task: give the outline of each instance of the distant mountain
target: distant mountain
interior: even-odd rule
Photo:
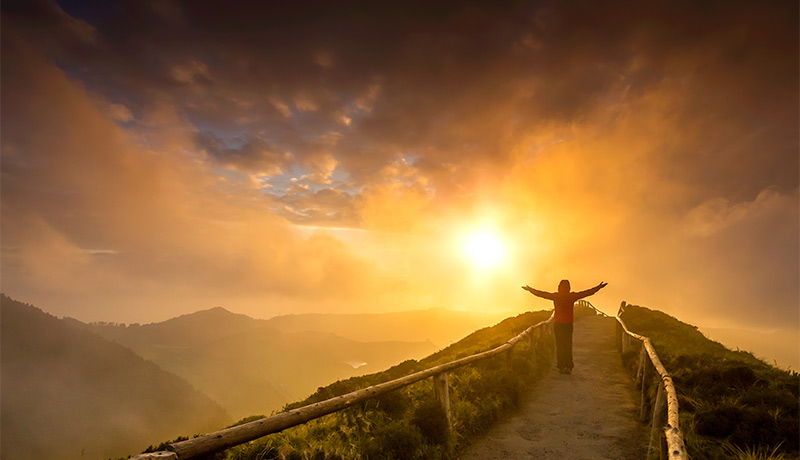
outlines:
[[[245,315],[232,313],[220,307],[210,309],[184,315],[162,322],[143,325],[135,324],[130,325],[111,323],[92,323],[88,325],[73,319],[67,319],[79,326],[88,328],[106,338],[127,346],[146,359],[159,363],[167,360],[167,368],[172,367],[169,355],[174,354],[181,356],[196,347],[241,334],[266,326],[268,321],[255,319]]]
[[[0,300],[0,373],[2,377],[0,412],[0,430],[2,434],[1,457],[6,460],[93,459],[116,457],[145,449],[154,439],[165,439],[188,433],[200,433],[220,428],[232,419],[221,407],[182,379],[141,358],[128,349],[74,326],[75,322],[60,320],[33,307],[2,296]]]
[[[427,328],[419,324],[412,326],[410,319],[400,322],[397,315],[326,315],[299,315],[290,321],[258,320],[217,307],[154,324],[123,326],[103,323],[84,325],[100,335],[127,347],[162,367],[188,380],[219,403],[236,418],[277,410],[287,403],[306,397],[319,387],[337,380],[381,370],[408,359],[422,358],[438,349],[433,343],[417,336],[413,341],[392,340],[393,337],[414,337],[405,327]],[[328,330],[358,335],[362,338],[383,337],[375,340],[361,341],[343,337]],[[422,323],[428,316],[422,315],[415,318]],[[372,336],[362,331],[368,328],[373,329]],[[306,328],[301,324],[307,316],[309,320]],[[459,331],[465,326],[461,325],[455,331]]]

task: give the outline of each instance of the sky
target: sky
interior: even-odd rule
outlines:
[[[52,313],[88,321],[149,322],[216,306],[257,317],[306,312],[383,312],[437,307],[490,311],[520,311],[550,307],[519,288],[525,284],[553,292],[564,277],[579,291],[604,281],[610,284],[589,300],[613,314],[622,301],[658,309],[700,326],[787,332],[787,348],[800,349],[800,155],[798,151],[798,4],[790,1],[592,1],[405,2],[8,1],[2,4],[2,134],[0,168],[2,292]]]

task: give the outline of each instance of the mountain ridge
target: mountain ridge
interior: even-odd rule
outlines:
[[[229,422],[231,418],[220,406],[183,379],[142,358],[129,349],[53,316],[37,308],[2,295],[0,299],[1,335],[2,401],[0,415],[3,437],[0,454],[4,458],[47,460],[58,459],[115,457],[144,447],[154,439],[188,433],[203,432]]]
[[[269,413],[292,401],[306,397],[320,386],[338,380],[369,372],[375,372],[409,359],[419,359],[436,351],[440,347],[426,336],[432,336],[440,343],[448,343],[488,323],[492,315],[454,311],[441,308],[392,313],[362,314],[300,314],[280,316],[268,320],[256,319],[218,307],[183,315],[158,323],[126,325],[111,323],[83,323],[83,327],[131,349],[141,356],[189,381],[222,405],[235,417],[246,416],[256,412]]]

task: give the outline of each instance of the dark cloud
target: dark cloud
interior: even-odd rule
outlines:
[[[594,277],[580,257],[588,252],[616,261],[616,277],[629,291],[689,310],[691,293],[706,300],[709,318],[722,310],[701,288],[733,282],[725,303],[744,317],[759,298],[774,306],[764,317],[773,325],[785,314],[797,315],[797,250],[797,233],[798,143],[798,4],[790,2],[687,1],[351,2],[198,2],[194,1],[36,2],[3,3],[3,208],[30,212],[32,229],[59,254],[90,248],[170,253],[171,271],[201,265],[189,254],[201,244],[178,237],[196,218],[217,229],[207,233],[217,238],[238,214],[263,216],[263,233],[275,232],[275,244],[255,252],[268,260],[286,261],[308,252],[281,253],[281,247],[297,248],[284,231],[286,221],[310,226],[353,226],[389,233],[435,233],[450,222],[476,215],[494,203],[506,208],[503,227],[530,245],[529,231],[541,236],[545,248],[519,250],[529,257],[518,276],[544,277],[546,265]],[[317,292],[338,279],[317,266],[270,265],[248,256],[244,244],[213,252],[231,278],[246,277],[249,292],[279,291],[290,297],[303,288],[298,278],[284,276],[293,269],[316,280]],[[333,267],[342,264],[357,273],[372,271],[346,251],[323,238],[315,240]],[[24,41],[44,63],[27,76],[4,45]],[[416,274],[409,291],[436,288]],[[53,120],[56,114],[84,124],[74,130]],[[434,279],[449,268],[430,263],[427,279]],[[658,288],[666,272],[681,291]],[[78,113],[41,109],[47,105],[84,108]],[[80,88],[96,109],[88,109],[70,86]],[[56,66],[67,78],[42,81]],[[208,281],[215,272],[187,271]],[[241,275],[254,265],[262,278]],[[447,280],[458,283],[458,272],[450,267]],[[132,210],[126,215],[113,211],[121,205]],[[210,209],[213,224],[200,217]],[[104,156],[103,149],[125,154]]]
[[[272,176],[282,174],[293,161],[293,156],[287,152],[282,152],[275,146],[259,138],[235,139],[239,145],[229,147],[224,145],[222,141],[207,133],[199,133],[197,137],[198,146],[210,154],[218,162],[224,166],[236,169],[242,169],[251,171],[255,174]]]
[[[38,34],[37,42],[70,43],[56,54],[67,70],[112,101],[126,105],[135,113],[165,99],[186,113],[202,133],[213,127],[212,136],[228,144],[244,130],[255,133],[275,150],[292,153],[298,161],[318,151],[318,139],[331,131],[343,135],[334,153],[343,168],[362,181],[402,155],[426,156],[432,162],[468,164],[486,158],[502,161],[511,147],[534,126],[553,121],[581,122],[600,107],[644,94],[669,80],[680,84],[685,129],[702,124],[707,142],[698,141],[694,151],[669,152],[668,159],[687,181],[696,181],[695,172],[705,170],[704,184],[748,200],[767,185],[797,186],[794,132],[797,125],[797,43],[796,6],[772,1],[755,7],[749,2],[620,2],[599,4],[595,2],[440,2],[436,5],[305,2],[287,4],[236,2],[223,8],[207,2],[111,2],[97,9],[64,2],[62,10],[52,3],[5,19],[10,24],[37,22],[50,34]],[[730,189],[731,180],[755,184],[745,191]],[[97,39],[79,40],[89,28]]]

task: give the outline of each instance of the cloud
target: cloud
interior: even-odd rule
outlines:
[[[173,65],[170,69],[169,74],[172,79],[179,83],[184,84],[211,83],[212,80],[207,65],[201,61],[196,59],[192,59],[187,62]]]
[[[156,297],[169,281],[182,294],[254,304],[269,299],[303,309],[335,297],[352,309],[371,295],[373,305],[482,307],[486,304],[528,308],[531,300],[518,291],[519,282],[553,284],[567,275],[575,286],[611,282],[596,299],[613,307],[622,299],[709,321],[735,320],[776,324],[797,314],[798,107],[797,5],[743,2],[578,2],[566,3],[494,2],[381,5],[356,2],[357,8],[333,9],[323,3],[229,5],[222,9],[192,2],[170,8],[134,2],[121,9],[68,7],[66,13],[50,2],[19,11],[4,7],[3,111],[20,115],[5,117],[3,155],[3,215],[32,214],[45,229],[31,234],[94,271],[98,259],[81,251],[100,248],[120,252],[102,256],[105,273],[119,273],[117,289],[131,276],[137,288]],[[450,246],[455,231],[490,221],[515,248],[506,270],[478,284]],[[311,241],[299,236],[291,224],[369,229],[342,245],[323,230]],[[8,37],[25,39],[32,48],[20,55],[7,54]],[[21,230],[8,230],[3,246],[30,247]],[[61,67],[33,59],[43,55]],[[85,23],[84,33],[67,23]],[[96,39],[84,39],[89,26]]]
[[[310,168],[312,172],[308,177],[311,182],[324,185],[331,183],[331,177],[337,166],[338,162],[332,154],[328,153],[325,153],[312,157],[305,158],[304,165]]]
[[[581,123],[551,122],[530,131],[512,150],[513,166],[501,183],[488,183],[495,193],[484,198],[502,210],[496,219],[515,242],[519,257],[518,276],[544,289],[553,288],[561,277],[572,278],[574,285],[591,285],[603,279],[612,283],[593,300],[611,312],[621,300],[651,306],[701,324],[757,324],[772,327],[800,324],[798,312],[798,210],[800,203],[796,186],[756,188],[762,178],[738,176],[713,156],[705,158],[697,153],[712,143],[706,136],[715,126],[693,116],[695,100],[685,98],[669,79],[636,97],[628,94],[618,102],[584,114]],[[736,170],[748,164],[752,171],[760,170],[763,157],[745,155],[733,139],[717,138],[713,145],[731,147],[726,156]],[[722,169],[741,179],[713,185],[700,179]],[[786,141],[797,135],[787,132]],[[520,301],[509,296],[508,303]]]
[[[3,229],[4,234],[10,234],[16,244],[6,248],[3,254],[4,265],[14,269],[6,271],[6,276],[12,277],[10,282],[35,286],[53,292],[75,294],[80,292],[79,286],[85,285],[81,277],[87,275],[86,267],[90,262],[90,252],[78,246],[53,228],[40,216],[16,214],[12,212],[13,221],[5,225]]]
[[[735,323],[745,319],[751,324],[769,325],[773,327],[800,327],[800,314],[796,308],[800,301],[800,293],[797,289],[800,278],[798,259],[800,252],[800,199],[797,188],[788,194],[765,188],[752,202],[728,203],[723,200],[711,200],[696,207],[687,216],[687,230],[691,236],[685,249],[693,255],[691,264],[683,268],[692,280],[692,287],[708,299],[696,307],[702,312],[715,318],[716,323]],[[707,294],[708,286],[720,286],[711,294]],[[728,307],[724,312],[715,307],[722,303]]]
[[[292,113],[290,109],[288,104],[279,98],[274,96],[269,98],[269,101],[272,106],[286,118],[291,117]]]
[[[333,188],[326,188],[316,191],[311,191],[309,185],[299,184],[290,187],[285,194],[275,198],[276,202],[282,204],[281,208],[274,209],[276,212],[292,221],[300,224],[338,226],[354,226],[359,223],[353,210],[354,197],[346,192]]]
[[[211,134],[201,132],[197,134],[196,141],[213,158],[223,166],[232,169],[245,171],[258,176],[273,176],[281,174],[293,163],[295,157],[289,152],[281,152],[279,148],[257,137],[247,139],[238,146],[226,147],[222,140],[216,138]]]
[[[242,120],[267,143],[302,160],[318,153],[315,141],[324,133],[348,127],[333,153],[342,168],[361,182],[402,156],[421,155],[432,168],[444,164],[478,168],[502,160],[532,126],[565,121],[580,124],[584,115],[624,97],[638,97],[671,80],[678,97],[690,102],[697,128],[684,124],[690,135],[706,135],[709,143],[695,153],[701,163],[712,163],[703,181],[711,187],[729,187],[731,175],[740,176],[755,167],[764,180],[744,195],[756,193],[781,170],[780,183],[791,184],[793,167],[777,168],[781,161],[795,161],[789,144],[778,154],[777,144],[797,123],[796,109],[785,101],[786,91],[794,91],[796,47],[786,13],[773,5],[752,9],[746,1],[700,8],[692,3],[654,2],[642,5],[622,1],[601,7],[589,2],[541,5],[510,2],[496,5],[465,5],[447,1],[437,9],[398,6],[390,14],[363,3],[356,12],[338,11],[330,17],[302,15],[307,6],[248,5],[246,9],[232,7],[223,13],[198,4],[182,6],[180,14],[165,15],[148,4],[131,4],[132,14],[107,13],[95,26],[108,44],[105,52],[80,53],[67,49],[63,58],[97,70],[80,76],[113,100],[121,93],[138,94],[142,101],[167,97],[182,110],[192,107],[190,116],[201,132],[206,125],[225,126],[225,133],[239,130],[230,120]],[[163,78],[178,69],[184,80],[214,74],[214,86],[200,92],[176,88]],[[718,160],[738,149],[737,156],[751,157],[754,147],[769,152],[759,165]],[[112,57],[129,54],[131,48],[150,49],[149,58],[121,60]],[[279,47],[259,46],[279,39],[284,30],[295,38]],[[242,117],[241,99],[250,102],[246,119]],[[718,144],[727,137],[730,145]]]
[[[330,51],[319,50],[314,53],[313,59],[314,63],[324,68],[329,68],[333,67],[334,63],[334,56]]]
[[[196,150],[193,137],[151,136],[152,141],[163,140],[147,149],[103,112],[106,106],[28,48],[13,40],[4,40],[3,81],[17,90],[3,101],[3,113],[15,113],[12,131],[4,138],[2,182],[4,290],[13,295],[54,306],[58,310],[82,309],[88,318],[104,317],[103,304],[134,304],[139,316],[177,314],[180,308],[196,308],[215,299],[285,296],[295,299],[356,299],[373,289],[372,270],[337,239],[318,234],[303,240],[286,222],[269,211],[270,202],[254,192],[228,186]],[[149,117],[148,130],[171,132],[177,121],[173,116]]]
[[[300,111],[313,112],[319,110],[319,106],[312,100],[311,96],[305,93],[301,93],[296,95],[294,99],[294,106]]]

